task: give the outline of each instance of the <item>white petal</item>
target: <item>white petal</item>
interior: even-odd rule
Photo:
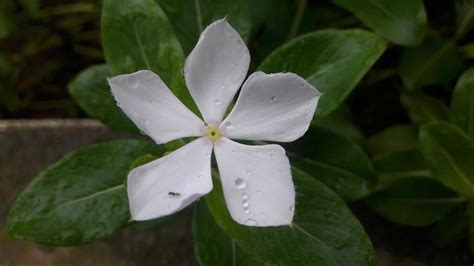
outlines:
[[[222,138],[215,145],[215,152],[226,203],[229,211],[233,219],[238,223],[251,226],[270,226],[287,225],[291,223],[294,214],[295,194],[290,168],[289,161],[285,154],[285,150],[279,145],[250,146],[237,143],[227,138]]]
[[[206,138],[200,138],[161,158],[134,169],[128,174],[128,196],[131,213],[134,220],[146,220],[160,217],[174,213],[182,209],[212,190],[212,182],[210,170],[210,160],[212,149],[212,144]]]
[[[109,83],[113,94],[118,104],[125,113],[137,126],[140,130],[149,136],[157,143],[164,143],[178,138],[194,136],[202,136],[204,127],[204,123],[182,103],[179,100],[168,88],[159,76],[148,70],[143,70],[131,74],[121,75],[109,79]]]
[[[315,111],[319,99],[320,93],[309,83],[304,79],[295,74],[291,73],[266,74],[262,72],[256,72],[251,75],[244,84],[237,101],[232,111],[222,123],[220,127],[224,136],[235,139],[258,140],[289,142],[299,138],[307,131]]]
[[[229,103],[244,80],[247,73],[250,60],[249,52],[244,42],[238,33],[229,25],[225,19],[221,19],[208,26],[203,32],[196,46],[187,58],[185,68],[185,77],[187,86],[200,111],[203,116],[204,120],[208,123],[217,125],[221,122]]]

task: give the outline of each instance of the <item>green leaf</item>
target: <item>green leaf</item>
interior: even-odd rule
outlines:
[[[377,174],[378,180],[377,188],[379,189],[387,187],[396,181],[403,179],[415,177],[419,177],[432,178],[432,176],[425,161],[422,153],[418,150],[407,150],[403,151],[397,151],[384,153],[377,156],[372,161],[373,166]]]
[[[377,33],[383,36],[392,42],[402,45],[412,45],[419,44],[423,38],[427,27],[427,21],[425,9],[422,0],[399,0],[395,1],[389,0],[361,0],[357,1],[347,0],[333,0],[334,3],[348,10],[361,20]]]
[[[163,153],[163,149],[148,142],[123,140],[91,145],[71,153],[49,167],[33,180],[17,199],[11,209],[7,219],[7,227],[8,233],[16,238],[32,240],[40,243],[58,246],[77,245],[103,238],[111,234],[128,223],[130,217],[126,190],[124,185],[131,163],[138,157],[146,153],[159,154]]]
[[[362,77],[372,66],[385,50],[385,42],[378,36],[362,30],[323,30],[304,35],[293,40],[278,48],[269,55],[260,66],[261,70],[269,73],[287,71],[295,73],[305,78],[319,90],[323,94],[320,100],[315,114],[320,117],[327,115],[337,108],[344,100],[358,83]]]
[[[450,124],[443,122],[438,122],[424,125],[420,130],[419,138],[426,161],[433,174],[441,183],[454,190],[466,197],[474,197],[474,141],[465,134],[458,128]]]
[[[248,0],[161,0],[156,0],[163,9],[174,27],[177,36],[186,54],[189,54],[196,44],[201,33],[205,27],[215,21],[225,17],[228,21],[240,34],[244,40],[248,40],[251,29],[251,15]]]
[[[369,151],[373,154],[377,154],[381,153],[399,151],[414,149],[419,148],[418,137],[418,133],[417,128],[411,125],[394,125],[383,130],[370,137],[367,142],[367,147]]]
[[[362,143],[364,141],[364,137],[362,133],[357,126],[352,123],[351,114],[349,109],[346,105],[342,105],[330,114],[324,117],[315,119],[312,121],[311,126],[326,129],[335,133],[335,134],[339,134],[349,139],[358,143]]]
[[[433,228],[429,233],[429,237],[435,244],[439,246],[443,246],[453,242],[460,239],[465,238],[466,234],[466,230],[468,226],[468,219],[469,219],[466,215],[465,207],[464,205],[455,209],[443,217]]]
[[[472,0],[456,0],[455,3],[456,23],[458,28],[455,36],[457,39],[461,38],[474,27],[474,1]]]
[[[424,226],[432,224],[439,220],[451,210],[462,203],[464,199],[459,197],[456,193],[446,188],[433,179],[427,178],[405,178],[399,180],[383,191],[373,195],[365,200],[366,204],[374,211],[388,220],[392,222],[404,225],[417,226]]]
[[[112,95],[106,79],[111,76],[111,75],[106,65],[95,65],[88,68],[79,73],[77,77],[68,85],[69,92],[82,109],[91,116],[100,120],[113,128],[133,133],[138,133],[139,131],[133,123],[128,118],[117,105],[115,100]]]
[[[217,225],[215,221],[204,202],[200,202],[195,206],[193,217],[193,238],[194,248],[198,261],[201,266],[230,265],[239,266],[243,266],[247,265],[252,266],[263,265],[262,263],[256,260],[237,246],[233,240]]]
[[[336,192],[341,198],[348,202],[357,200],[366,196],[370,193],[371,187],[375,181],[375,176],[369,160],[363,149],[356,143],[342,136],[333,133],[327,130],[316,128],[311,128],[305,135],[305,136],[288,147],[289,151],[297,153],[298,157],[294,160],[293,165],[306,172],[314,177]]]
[[[312,177],[293,167],[293,179],[296,186],[296,212],[291,226],[268,227],[251,227],[240,225],[233,221],[228,212],[224,201],[222,189],[218,179],[214,178],[214,189],[206,198],[206,202],[218,225],[245,251],[253,255],[258,259],[274,265],[375,265],[374,251],[370,241],[363,228],[344,203],[336,194]]]
[[[120,0],[105,0],[103,5],[102,20],[102,40],[106,61],[112,75],[128,73],[134,72],[139,70],[148,69],[159,75],[160,77],[177,96],[180,99],[187,105],[191,107],[193,103],[189,94],[185,87],[183,77],[181,71],[184,65],[184,55],[179,42],[175,34],[172,26],[164,12],[154,0],[138,0],[134,1]]]
[[[444,121],[449,119],[449,113],[448,109],[445,104],[436,98],[422,93],[402,93],[401,97],[401,101],[404,106],[407,110],[410,118],[415,124],[420,125],[430,122],[440,121]]]
[[[425,39],[421,45],[416,47],[406,48],[403,53],[399,67],[399,72],[407,89],[412,91],[428,85],[445,85],[459,74],[462,68],[463,64],[462,58],[460,54],[457,50],[454,42],[438,38],[439,39]]]
[[[453,208],[461,203],[465,200],[458,197],[456,193],[446,188],[434,180],[427,166],[422,153],[418,150],[407,150],[384,153],[374,158],[373,163],[378,178],[377,193],[365,200],[366,204],[377,213],[389,220],[396,223],[413,226],[423,226],[431,224],[440,219]]]
[[[471,69],[466,70],[459,79],[454,90],[452,97],[451,108],[450,112],[452,121],[474,139],[474,68],[469,68]]]

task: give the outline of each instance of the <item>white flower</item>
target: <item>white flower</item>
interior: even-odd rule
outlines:
[[[211,154],[214,150],[228,210],[236,222],[251,226],[273,226],[290,224],[294,215],[295,193],[288,159],[283,148],[278,145],[249,146],[235,142],[230,139],[288,142],[298,139],[307,131],[316,108],[320,93],[303,78],[291,73],[266,74],[262,72],[256,72],[249,76],[243,85],[236,103],[229,115],[223,120],[227,107],[247,75],[250,59],[249,52],[240,35],[223,19],[213,23],[204,30],[196,46],[187,58],[184,71],[186,84],[203,117],[204,122],[182,104],[155,73],[146,70],[114,77],[109,80],[113,95],[124,112],[140,129],[157,143],[163,143],[185,137],[199,137],[166,156],[134,169],[128,175],[128,195],[132,218],[136,220],[153,219],[177,212],[212,190],[211,163]]]

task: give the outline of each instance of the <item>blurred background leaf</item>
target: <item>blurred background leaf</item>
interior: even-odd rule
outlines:
[[[404,45],[415,45],[420,43],[427,28],[427,20],[425,11],[423,1],[419,0],[400,0],[396,1],[386,0],[363,0],[359,1],[343,0],[333,0],[334,3],[350,11],[378,34],[397,44]]]

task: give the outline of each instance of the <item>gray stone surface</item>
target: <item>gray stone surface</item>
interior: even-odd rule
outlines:
[[[132,227],[125,229],[108,239],[77,247],[49,247],[26,241],[15,240],[6,235],[4,228],[6,216],[11,205],[15,198],[36,175],[47,166],[69,152],[86,145],[107,140],[131,137],[110,130],[97,121],[89,119],[77,120],[46,120],[0,120],[0,266],[19,265],[196,265],[191,240],[190,211],[179,214],[164,226],[154,230],[142,230]]]

